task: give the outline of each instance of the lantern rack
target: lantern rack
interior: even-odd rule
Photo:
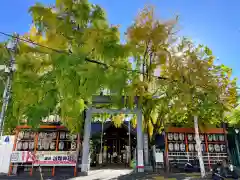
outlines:
[[[170,167],[173,163],[183,167],[187,162],[193,161],[198,158],[196,147],[194,128],[180,128],[172,127],[166,130],[165,143],[165,154],[166,164]],[[203,162],[204,160],[205,168],[211,169],[212,165],[216,164],[219,161],[221,161],[227,157],[226,140],[227,142],[226,136],[227,132],[222,128],[211,128],[204,131],[199,132],[201,143]]]
[[[52,172],[51,175],[55,177],[56,168],[60,167],[72,167],[74,172],[74,176],[78,175],[77,174],[78,162],[78,158],[81,144],[79,135],[74,135],[70,134],[68,130],[64,126],[56,125],[43,125],[34,132],[30,126],[25,125],[23,126],[17,126],[16,131],[12,155],[8,175],[16,174],[19,168],[24,168],[24,172],[29,172],[29,175],[32,176],[34,172],[38,172],[40,167],[46,172]],[[39,157],[43,157],[40,160]]]

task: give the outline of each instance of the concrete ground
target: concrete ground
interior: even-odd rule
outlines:
[[[120,177],[129,175],[133,172],[132,171],[131,169],[125,169],[121,168],[119,169],[113,168],[115,169],[109,169],[105,168],[103,169],[95,169],[90,171],[88,176],[71,177],[68,175],[61,174],[56,174],[56,176],[54,177],[44,177],[44,180],[111,180],[120,178]],[[40,175],[38,173],[31,177],[27,174],[28,175],[12,176],[0,176],[0,180],[24,180],[41,180]]]
[[[88,176],[83,176],[75,177],[69,178],[71,177],[58,176],[47,178],[49,177],[45,177],[44,180],[195,180],[200,179],[200,178],[199,174],[188,174],[180,173],[167,175],[163,175],[163,173],[159,174],[155,173],[133,173],[132,170],[128,169],[110,169],[104,168],[106,169],[101,169],[91,170]],[[27,176],[22,177],[20,176],[10,177],[4,176],[0,176],[0,180],[40,180],[42,179],[38,176],[31,177]],[[206,177],[205,180],[207,179]]]

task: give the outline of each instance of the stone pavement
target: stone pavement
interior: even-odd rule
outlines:
[[[84,177],[77,177],[69,179],[70,180],[111,180],[120,178],[122,176],[126,176],[132,173],[132,170],[130,169],[100,169],[98,170],[94,170],[90,171],[89,175]]]

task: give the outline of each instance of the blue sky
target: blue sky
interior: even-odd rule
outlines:
[[[238,12],[240,5],[240,0],[234,0],[229,1],[223,0],[119,0],[91,0],[91,2],[101,5],[107,12],[108,18],[112,24],[121,24],[121,31],[124,32],[127,26],[131,24],[138,11],[146,4],[152,4],[156,6],[158,16],[163,19],[174,17],[176,15],[180,15],[180,21],[179,25],[181,29],[181,34],[190,37],[196,42],[208,45],[213,51],[215,55],[219,60],[219,63],[222,63],[233,68],[233,76],[240,78],[240,71],[238,71],[240,64],[239,58],[240,48],[239,44],[240,40],[240,12]],[[31,18],[28,13],[28,8],[36,2],[36,0],[2,0],[0,8],[0,31],[8,33],[16,32],[21,33],[28,31],[31,23]],[[39,0],[38,2],[49,4],[53,4],[56,0]],[[4,37],[0,35],[0,40],[4,40]]]

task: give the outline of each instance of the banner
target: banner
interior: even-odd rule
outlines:
[[[11,159],[10,159],[12,163],[29,163],[33,162],[33,165],[36,166],[75,166],[77,161],[77,155],[76,151],[37,151],[35,155],[31,152],[27,151],[13,151],[11,155]]]
[[[13,151],[11,155],[10,162],[15,163],[22,163],[33,162],[33,156],[32,152],[26,151]]]
[[[35,156],[36,158],[36,160],[34,162],[34,166],[70,166],[75,166],[77,161],[77,155],[76,151],[37,151]]]

